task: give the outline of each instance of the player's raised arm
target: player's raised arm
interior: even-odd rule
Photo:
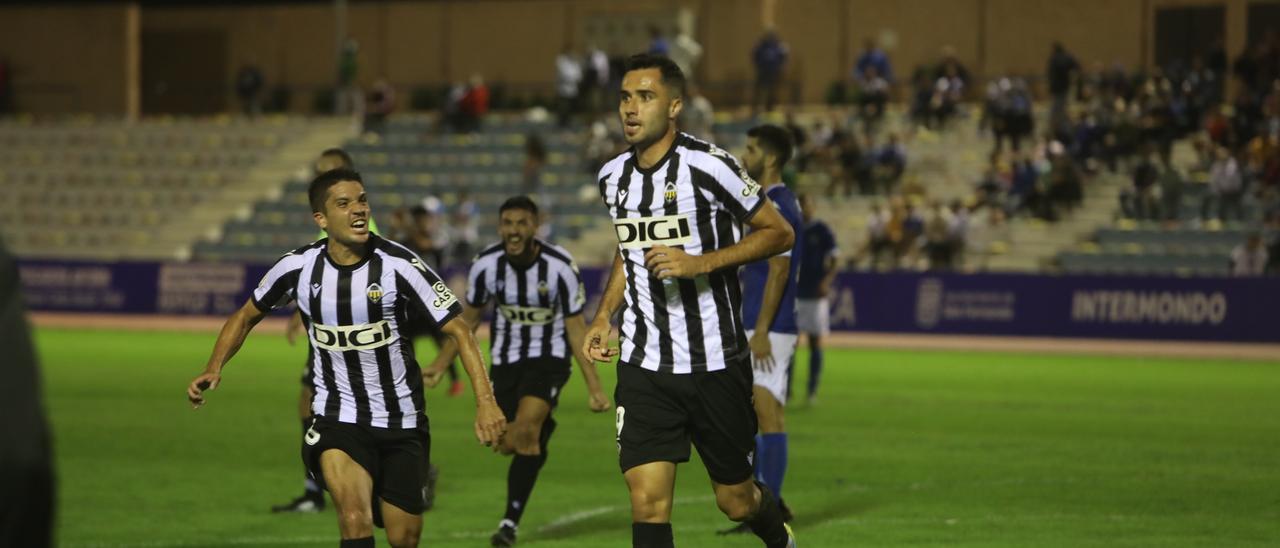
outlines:
[[[259,308],[251,298],[227,319],[222,328],[215,343],[212,353],[205,367],[204,372],[191,381],[187,389],[188,398],[194,409],[204,405],[203,391],[216,389],[219,383],[222,369],[240,348],[252,329],[266,316],[267,312]]]
[[[626,281],[621,250],[617,250],[611,272],[595,316],[585,335],[583,353],[593,361],[608,362],[618,355],[619,350],[608,346],[612,328],[611,319],[616,313],[623,301]]]

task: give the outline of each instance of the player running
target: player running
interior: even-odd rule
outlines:
[[[752,404],[752,373],[736,267],[790,250],[795,235],[782,216],[759,195],[759,187],[731,156],[712,145],[676,131],[674,122],[683,107],[684,77],[677,65],[665,57],[643,54],[629,59],[620,90],[619,113],[630,149],[607,163],[598,174],[599,190],[614,223],[619,245],[602,301],[587,332],[587,355],[604,362],[617,356],[616,424],[620,466],[631,494],[633,547],[673,547],[670,521],[677,463],[688,461],[692,441],[709,473],[718,506],[732,521],[744,522],[771,548],[796,546],[770,489],[752,480],[757,419]],[[612,317],[621,307],[620,348],[608,348]],[[744,237],[743,224],[752,228]]]
[[[746,264],[741,273],[744,299],[743,314],[752,356],[754,405],[759,424],[754,465],[756,477],[774,493],[785,521],[791,522],[791,511],[782,501],[782,485],[787,465],[788,445],[784,419],[787,381],[797,343],[796,304],[798,270],[804,253],[802,241],[798,240],[793,249],[767,259]],[[796,197],[782,182],[781,172],[793,152],[790,133],[775,125],[762,125],[748,131],[747,149],[743,159],[748,174],[763,185],[762,193],[775,207],[796,234],[801,234],[801,215]],[[744,524],[720,533],[744,533],[749,531]]]
[[[223,368],[244,342],[249,332],[270,311],[295,299],[307,328],[316,367],[311,404],[313,418],[304,436],[303,460],[311,475],[322,478],[335,503],[343,547],[373,547],[374,505],[379,505],[389,543],[396,547],[417,546],[420,536],[431,441],[422,393],[421,374],[407,335],[407,317],[411,310],[434,323],[457,345],[477,399],[475,436],[487,446],[499,441],[507,424],[495,402],[477,345],[467,324],[457,318],[462,308],[444,283],[413,252],[369,232],[370,210],[360,174],[339,168],[317,176],[308,189],[314,220],[329,236],[286,254],[267,273],[248,302],[225,322],[203,373],[191,381],[186,392],[195,409],[205,404],[204,391],[218,388]]]
[[[567,251],[535,237],[539,226],[537,206],[528,196],[511,197],[499,207],[501,241],[478,253],[469,271],[467,295],[462,317],[473,328],[479,325],[484,307],[495,301],[497,311],[491,329],[491,375],[497,400],[510,426],[496,449],[506,455],[513,455],[509,469],[505,514],[491,540],[492,546],[514,546],[519,523],[539,473],[547,458],[548,442],[557,425],[551,414],[570,375],[570,355],[577,359],[588,389],[588,407],[595,412],[607,411],[611,404],[602,390],[594,362],[583,353],[586,328],[582,313],[586,298],[577,266]],[[452,359],[455,348],[446,341],[445,349],[424,374],[428,387],[438,381]]]

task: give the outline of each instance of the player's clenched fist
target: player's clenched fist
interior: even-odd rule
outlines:
[[[478,403],[475,424],[475,433],[478,440],[486,446],[492,446],[498,443],[505,432],[507,426],[505,417],[492,399]]]

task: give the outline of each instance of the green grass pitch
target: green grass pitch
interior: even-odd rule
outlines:
[[[829,350],[820,403],[810,408],[794,401],[787,413],[791,460],[783,494],[798,516],[794,524],[802,547],[883,546],[1280,546],[1280,364],[943,352]],[[281,335],[254,334],[226,371],[222,385],[199,412],[190,410],[182,391],[206,360],[215,335],[45,329],[36,334],[55,442],[59,486],[58,539],[63,546],[334,546],[338,535],[332,507],[318,515],[270,515],[267,508],[300,493],[299,428],[295,408],[303,350],[287,346]],[[629,547],[628,498],[616,464],[613,413],[589,414],[580,375],[573,375],[556,414],[560,425],[521,528],[520,546]],[[480,447],[472,438],[472,397],[447,398],[439,387],[428,394],[435,460],[442,468],[437,507],[426,515],[423,546],[484,546],[502,514],[507,461]],[[713,531],[727,524],[715,507],[705,472],[696,460],[680,467],[673,520],[677,545],[689,547],[758,547],[755,537],[716,538]],[[600,368],[608,390],[613,389],[612,367]],[[805,367],[799,368],[796,387],[804,387]]]

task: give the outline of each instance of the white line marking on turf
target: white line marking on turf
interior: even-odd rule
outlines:
[[[582,521],[601,515],[629,509],[629,506],[615,505],[604,505],[576,511],[561,515],[537,529],[537,533],[544,533],[569,526]],[[678,505],[709,502],[714,500],[714,496],[707,495],[692,497],[678,497],[672,503]]]

